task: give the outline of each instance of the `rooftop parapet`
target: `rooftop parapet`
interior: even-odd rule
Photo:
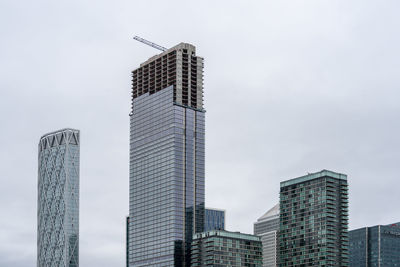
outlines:
[[[323,177],[327,177],[326,176],[342,180],[347,180],[347,175],[327,170],[322,170],[322,171],[314,173],[310,173],[304,176],[303,176],[285,181],[281,182],[280,185],[281,188],[284,187],[291,185],[308,181]]]

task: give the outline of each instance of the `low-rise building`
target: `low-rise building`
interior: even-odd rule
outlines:
[[[196,234],[193,236],[192,249],[192,257],[191,266],[205,266],[222,267],[226,266],[235,267],[243,266],[256,267],[262,267],[262,247],[261,238],[257,236],[235,232],[216,230],[210,231]]]

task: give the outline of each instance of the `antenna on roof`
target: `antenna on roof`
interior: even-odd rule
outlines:
[[[167,50],[167,48],[161,46],[149,41],[142,38],[138,36],[134,36],[133,39],[150,46],[156,49],[163,51],[163,52]]]

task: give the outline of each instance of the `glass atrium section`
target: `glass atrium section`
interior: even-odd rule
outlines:
[[[348,194],[347,177],[346,175],[325,170],[283,182],[281,182],[280,195],[280,221],[279,244],[279,266],[283,267],[290,266],[349,266],[348,257]]]
[[[216,230],[212,231],[195,234],[192,244],[192,266],[194,267],[198,266],[231,267],[239,267],[243,266],[256,267],[262,267],[262,245],[259,237],[254,235],[244,234],[237,232],[232,232]]]
[[[152,94],[145,93],[133,99],[133,107],[130,119],[130,203],[129,226],[129,266],[190,266],[190,247],[193,234],[204,231],[204,111],[186,107],[174,103],[174,87],[170,86]]]
[[[350,267],[359,267],[363,266],[367,267],[382,266],[389,266],[393,267],[400,266],[400,223],[394,223],[396,224],[385,225],[381,225],[370,227],[366,227],[350,231],[349,232],[349,237]]]
[[[205,220],[204,231],[219,230],[224,230],[225,228],[225,212],[224,210],[220,210],[208,208],[206,208],[205,211]]]
[[[37,267],[55,266],[66,267],[79,267],[79,150],[79,131],[71,129],[64,129],[43,136],[40,140],[39,145],[38,180],[38,214]]]

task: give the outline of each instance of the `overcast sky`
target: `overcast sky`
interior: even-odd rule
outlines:
[[[1,0],[0,6],[0,266],[30,267],[36,265],[37,187],[37,145],[41,134],[69,126],[81,130],[80,217],[80,266],[124,266],[125,217],[128,213],[130,71],[159,51],[131,39],[135,34],[166,47],[171,47],[181,42],[195,44],[198,55],[205,58],[204,83],[206,118],[206,206],[225,209],[227,213],[227,229],[252,233],[253,222],[279,201],[279,182],[324,169],[348,174],[350,197],[350,229],[400,221],[399,201],[400,145],[400,80],[400,32],[399,1],[338,0],[260,1],[100,1],[77,0],[61,1],[29,1]]]

